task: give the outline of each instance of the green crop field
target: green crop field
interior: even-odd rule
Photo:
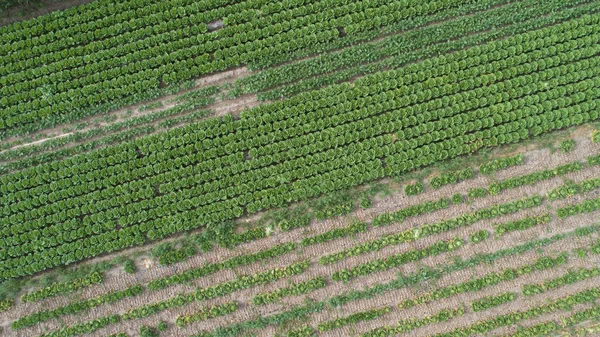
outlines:
[[[0,18],[0,336],[51,337],[100,336],[122,337],[327,336],[375,337],[396,335],[434,337],[503,336],[600,336],[600,0],[136,0],[42,1],[7,1]]]

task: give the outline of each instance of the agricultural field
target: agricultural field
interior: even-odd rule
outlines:
[[[75,2],[62,0],[14,17],[25,5],[10,8],[0,22],[0,336],[37,337],[109,336],[113,337],[338,336],[367,337],[394,336],[454,337],[479,336],[600,336],[600,0],[277,0],[100,0]]]

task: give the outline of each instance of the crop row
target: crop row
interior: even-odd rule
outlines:
[[[473,178],[475,175],[475,173],[471,167],[466,169],[447,173],[440,174],[439,176],[434,177],[430,180],[430,184],[434,189],[438,189],[446,185],[451,184],[455,184],[462,181]]]
[[[585,213],[589,213],[600,209],[600,198],[593,199],[585,200],[582,202],[577,204],[561,207],[557,209],[557,213],[559,217],[564,218],[575,215]]]
[[[402,135],[397,132],[399,140],[391,147],[375,149],[382,144],[389,143],[392,137],[381,138],[367,142],[362,153],[354,151],[360,147],[353,146],[347,148],[326,150],[334,145],[323,143],[317,151],[327,150],[319,157],[320,165],[310,165],[304,160],[296,160],[293,164],[305,162],[296,169],[287,162],[263,169],[253,170],[254,174],[236,175],[244,181],[234,187],[228,187],[234,180],[232,176],[188,190],[188,185],[197,186],[200,182],[195,179],[178,179],[178,188],[168,188],[182,193],[157,195],[155,189],[145,183],[156,182],[160,183],[175,178],[170,174],[156,174],[161,167],[153,164],[152,169],[146,168],[130,171],[118,179],[114,175],[104,181],[101,186],[119,184],[124,188],[122,179],[127,181],[134,176],[156,176],[143,184],[131,182],[127,188],[132,190],[128,194],[111,197],[110,203],[86,198],[77,198],[77,203],[85,206],[84,227],[74,222],[62,222],[82,215],[81,211],[71,206],[69,210],[45,217],[45,221],[36,225],[22,220],[38,216],[37,212],[23,212],[28,202],[22,202],[4,207],[3,211],[16,212],[10,221],[21,223],[11,227],[11,231],[20,232],[24,230],[28,232],[46,226],[47,221],[62,221],[61,227],[53,226],[53,233],[47,233],[51,237],[40,240],[43,233],[33,233],[32,240],[26,243],[20,241],[15,234],[11,236],[10,242],[21,247],[20,256],[1,262],[6,276],[17,275],[79,260],[86,257],[95,255],[100,251],[113,250],[143,242],[147,239],[157,239],[175,232],[232,218],[242,213],[244,205],[250,213],[291,201],[304,199],[378,178],[386,174],[395,174],[416,167],[417,163],[412,162],[412,158],[421,158],[418,165],[424,165],[441,159],[475,151],[481,146],[516,141],[528,133],[527,129],[532,128],[535,135],[537,121],[531,116],[529,127],[526,117],[522,115],[505,113],[505,118],[488,119],[486,123],[503,123],[489,128],[490,133],[486,136],[482,131],[475,131],[485,126],[465,123],[465,118],[461,118],[460,125],[458,118],[444,120],[443,124],[432,122],[409,128],[402,127]],[[567,84],[562,91],[560,84],[580,80],[588,76],[583,70],[579,73],[570,71],[566,66],[563,70],[567,76],[553,84],[559,85],[558,89],[550,89],[547,94],[557,98],[551,101],[562,109],[549,111],[552,107],[551,102],[541,107],[548,119],[544,128],[540,127],[539,132],[545,132],[555,128],[594,119],[592,105],[593,101],[587,102],[588,96],[578,93],[581,87]],[[197,147],[211,146],[212,142],[197,142],[197,137],[188,136],[187,138],[177,138],[140,149],[144,153],[153,153],[140,158],[137,149],[122,144],[120,148],[129,150],[121,153],[118,162],[155,163],[159,157],[161,161],[170,161],[173,166],[180,167],[194,164],[189,155],[171,160],[181,152],[172,150],[171,145],[196,141],[196,145],[187,147],[191,152]],[[374,128],[364,129],[366,123],[353,123],[352,128],[357,130],[362,126],[362,131],[357,132],[354,142],[362,138],[375,136],[377,132],[391,132],[382,128],[384,124],[390,125],[388,119],[394,115],[388,117],[377,119],[380,131]],[[243,154],[239,153],[236,157],[238,171],[244,165],[246,171],[260,165],[265,155],[244,161]],[[452,129],[448,128],[442,139],[449,138],[434,146],[420,147],[436,141],[431,135],[442,137],[441,133],[429,132],[428,127],[442,126],[452,122]],[[47,175],[53,183],[46,183],[50,191],[51,198],[39,198],[43,204],[57,201],[58,184],[52,184],[56,181],[51,178],[53,172]],[[388,165],[384,170],[379,156],[385,156],[387,151],[400,153],[386,158]],[[34,259],[31,253],[40,247],[35,241],[42,241],[40,256],[45,256],[42,260]],[[349,123],[335,129],[337,133],[344,133],[348,139]],[[471,144],[472,140],[480,137],[490,141],[477,145]],[[215,170],[201,174],[205,180],[217,175]],[[524,78],[511,87],[529,85],[529,80]],[[78,190],[94,188],[98,185],[89,184],[78,186]],[[576,56],[576,51],[568,51],[564,61]],[[585,70],[590,66],[590,61],[586,60],[579,63]],[[68,224],[68,243],[64,243],[65,224]],[[567,109],[571,104],[579,104],[583,110]],[[479,91],[473,89],[473,93],[480,92],[483,97],[491,86]],[[420,121],[406,118],[409,125],[415,125]],[[580,41],[585,44],[594,41],[587,36]],[[2,199],[11,200],[17,194],[11,193]],[[523,95],[524,91],[511,91],[507,94]],[[294,151],[288,150],[287,146],[280,150],[289,155]],[[27,181],[44,182],[35,176]],[[418,71],[422,68],[416,66],[405,71]],[[569,96],[564,99],[565,92],[574,94],[572,101]],[[341,157],[335,160],[330,159],[334,152]],[[427,100],[427,95],[420,98],[414,95],[415,100]],[[379,91],[380,83],[372,85],[373,89]],[[121,229],[117,231],[110,226],[117,226],[116,218]],[[463,81],[467,89],[471,87],[470,81]],[[412,82],[412,78],[407,75],[403,81]],[[522,129],[518,136],[512,136],[517,129]],[[412,142],[408,138],[419,137],[419,141]],[[489,98],[484,101],[477,99],[481,104],[488,104]],[[73,175],[73,166],[70,166],[68,176]],[[538,111],[527,111],[527,114],[537,115]],[[466,105],[460,109],[468,110],[472,107]],[[492,114],[492,110],[486,109],[485,114]],[[478,119],[477,113],[468,118]],[[193,168],[203,169],[204,165],[198,165]],[[473,54],[481,53],[482,46]],[[560,123],[553,122],[555,118],[560,118]],[[594,85],[590,79],[585,85]],[[52,193],[51,185],[55,187],[55,194]],[[281,180],[281,174],[284,172],[288,172]],[[70,195],[61,193],[68,200]],[[101,232],[95,235],[93,228]],[[457,85],[456,90],[461,91],[461,86]],[[220,149],[224,148],[213,148],[213,153]],[[542,101],[546,101],[548,96],[543,96]],[[411,86],[412,90],[416,90],[418,86]],[[539,90],[546,91],[540,84]],[[234,167],[229,164],[229,172]],[[19,198],[29,195],[19,194]],[[106,227],[98,226],[102,222]],[[75,232],[70,228],[79,228]],[[106,196],[110,195],[107,187]],[[58,234],[64,238],[57,239]],[[429,118],[437,118],[429,114]],[[149,151],[154,147],[157,151]],[[521,71],[527,71],[524,66]],[[523,121],[517,124],[519,118]],[[114,166],[109,166],[106,172]],[[522,104],[529,104],[525,100]],[[510,109],[516,107],[511,104]],[[341,119],[337,123],[344,123]],[[425,136],[418,136],[425,132]],[[549,71],[544,74],[550,75]]]
[[[570,163],[555,168],[536,172],[529,174],[510,178],[497,182],[491,183],[489,186],[489,190],[492,195],[496,195],[502,191],[507,189],[511,189],[526,185],[533,185],[540,181],[547,180],[552,178],[581,170],[584,166],[584,164],[578,161]]]
[[[331,330],[342,327],[347,325],[354,324],[359,323],[357,322],[372,320],[378,318],[387,313],[391,312],[391,307],[384,307],[382,308],[370,309],[366,311],[355,313],[348,316],[339,318],[332,320],[320,323],[317,327],[318,330],[322,332]]]
[[[317,244],[329,241],[350,235],[356,234],[367,231],[367,224],[363,222],[354,222],[349,225],[345,227],[333,229],[324,233],[302,239],[301,246],[305,247],[310,245]]]
[[[474,301],[470,303],[471,308],[474,312],[478,312],[502,305],[503,304],[512,301],[516,298],[516,294],[511,292],[507,292],[497,295],[484,297]]]
[[[495,234],[500,236],[510,232],[521,230],[525,230],[537,225],[550,223],[551,219],[551,215],[546,213],[542,215],[538,216],[525,217],[525,218],[508,222],[495,224],[493,225]]]
[[[84,277],[68,282],[55,282],[48,286],[30,293],[24,294],[20,298],[22,302],[33,302],[63,294],[66,294],[83,288],[102,283],[104,279],[104,275],[98,272],[94,272]]]
[[[498,158],[494,159],[487,163],[483,164],[479,167],[479,172],[486,175],[491,175],[497,171],[505,169],[511,167],[522,165],[524,158],[523,154],[518,154],[508,157],[502,158]]]
[[[435,256],[446,252],[450,252],[460,248],[464,242],[461,238],[457,237],[447,241],[439,241],[432,245],[422,249],[415,249],[402,253],[390,255],[384,258],[376,259],[358,265],[350,268],[345,268],[332,274],[332,279],[335,281],[342,281],[346,282],[358,277],[368,275],[376,272],[398,267],[404,264],[420,260],[430,256]]]
[[[528,309],[497,316],[487,320],[479,321],[467,327],[455,328],[451,332],[435,334],[434,337],[453,337],[477,334],[483,334],[500,327],[513,325],[521,321],[538,317],[544,314],[553,312],[570,307],[577,304],[592,302],[600,298],[600,288],[591,288],[553,300],[549,303],[533,307]]]
[[[548,199],[551,200],[563,199],[573,195],[592,191],[600,187],[600,178],[591,178],[582,181],[578,183],[571,182],[567,182],[563,185],[547,193]]]
[[[119,301],[125,298],[136,296],[142,293],[145,289],[140,285],[135,285],[124,290],[112,292],[93,298],[81,301],[72,302],[65,306],[50,310],[41,311],[21,317],[10,325],[14,330],[21,329],[38,324],[41,322],[59,317],[65,315],[73,314],[92,309],[98,306]]]
[[[258,294],[252,298],[252,302],[256,305],[263,305],[275,302],[280,299],[287,296],[296,296],[301,294],[305,294],[314,290],[321,289],[327,285],[326,281],[324,277],[317,277],[306,281],[292,284],[283,288],[278,289],[274,291],[267,292]]]
[[[478,291],[498,284],[505,281],[513,280],[524,275],[528,275],[535,271],[547,270],[566,263],[567,256],[563,253],[554,258],[550,257],[542,257],[532,264],[526,265],[516,268],[511,268],[505,269],[499,272],[492,272],[478,278],[441,288],[435,290],[426,294],[418,296],[414,298],[406,300],[399,305],[402,309],[428,303],[444,298],[447,298],[459,294]]]
[[[600,268],[580,268],[578,269],[569,271],[565,274],[559,277],[535,284],[527,284],[522,287],[522,293],[525,295],[532,295],[542,293],[550,290],[568,285],[576,282],[594,277],[600,275]]]
[[[181,328],[182,328],[192,323],[230,314],[238,310],[238,302],[229,302],[227,303],[213,306],[209,308],[205,308],[201,310],[190,315],[181,316],[177,317],[176,321],[176,325]]]

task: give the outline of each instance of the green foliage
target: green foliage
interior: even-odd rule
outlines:
[[[336,253],[326,255],[319,257],[319,263],[325,265],[337,262],[349,257],[379,250],[391,245],[396,245],[417,240],[421,238],[458,228],[470,225],[480,220],[493,218],[505,214],[514,213],[520,210],[538,206],[542,203],[542,198],[538,196],[522,199],[481,209],[471,213],[467,213],[457,217],[432,224],[428,224],[416,227],[397,233],[384,236],[383,237],[359,244]],[[445,204],[449,199],[443,199]]]
[[[476,187],[478,188],[470,188],[468,191],[468,196],[470,199],[486,197],[489,193],[489,192],[486,188],[480,187]]]
[[[139,336],[142,337],[159,337],[159,334],[157,330],[151,327],[145,326],[141,326],[139,332]]]
[[[485,230],[479,230],[470,235],[470,241],[475,244],[479,243],[483,241],[488,238],[489,234],[489,232]]]
[[[521,230],[525,230],[537,225],[549,223],[552,219],[550,214],[544,214],[540,216],[534,216],[508,222],[496,224],[493,225],[495,234],[500,236],[510,232]]]
[[[380,271],[391,269],[407,263],[417,261],[430,256],[435,256],[447,252],[453,251],[460,248],[464,242],[461,238],[456,237],[446,241],[439,241],[434,244],[422,249],[418,249],[410,250],[404,253],[390,255],[384,258],[378,259],[363,263],[351,268],[345,268],[332,274],[332,279],[335,281],[342,281],[346,282],[357,277],[364,276]]]
[[[553,169],[544,170],[520,176],[513,177],[502,181],[490,184],[489,190],[492,195],[496,195],[504,190],[515,188],[526,185],[532,185],[541,181],[550,179],[555,177],[582,170],[584,165],[581,162],[577,161],[571,163],[559,166]]]
[[[591,141],[594,143],[600,142],[600,131],[598,130],[594,130],[591,134]]]
[[[14,300],[10,299],[6,299],[1,301],[0,302],[0,313],[8,310],[14,306]]]
[[[404,301],[399,304],[399,308],[407,308],[432,302],[443,298],[447,298],[458,294],[478,291],[498,284],[505,281],[513,280],[524,275],[527,275],[535,271],[550,269],[566,263],[566,254],[559,254],[556,258],[546,257],[539,258],[535,263],[515,268],[510,268],[497,272],[491,272],[481,277],[460,283],[436,289],[433,291]]]
[[[446,185],[451,184],[455,184],[462,181],[473,178],[476,175],[473,169],[469,167],[463,170],[456,171],[442,174],[438,176],[431,179],[430,184],[434,189],[438,189]]]
[[[339,238],[357,234],[363,232],[367,231],[367,224],[363,222],[356,221],[345,227],[339,228],[334,229],[311,237],[303,238],[301,242],[301,246],[305,247],[310,245],[322,243],[334,240]]]
[[[160,332],[162,332],[167,330],[168,326],[167,322],[163,321],[160,321],[158,325],[157,326],[157,330]]]
[[[422,214],[434,212],[434,211],[447,208],[450,204],[450,200],[447,198],[442,198],[436,201],[429,201],[425,202],[412,206],[407,207],[397,211],[389,213],[380,213],[373,219],[372,224],[374,226],[381,226],[388,225],[394,223],[399,223],[403,222],[406,218],[411,217],[417,216]]]
[[[405,190],[406,195],[411,196],[423,193],[424,191],[424,184],[421,182],[417,182],[417,183],[410,185],[405,186],[404,192]]]
[[[127,259],[124,263],[124,271],[130,274],[134,274],[137,270],[137,268],[134,261],[130,259]]]
[[[33,302],[55,296],[72,292],[93,285],[103,283],[103,274],[98,272],[94,272],[85,277],[76,279],[70,282],[64,283],[57,282],[41,289],[21,296],[21,301],[26,302]]]
[[[452,204],[460,204],[464,202],[464,199],[463,195],[459,193],[456,193],[452,195],[451,200]]]
[[[501,158],[495,159],[485,164],[484,164],[479,167],[479,172],[486,175],[490,175],[495,173],[497,171],[505,169],[511,167],[521,165],[523,162],[524,157],[523,154],[517,154],[511,157]]]
[[[230,314],[238,310],[238,303],[234,301],[218,305],[215,305],[211,307],[204,308],[190,315],[179,316],[176,320],[176,324],[179,328],[183,328],[192,323]]]
[[[512,301],[516,298],[516,294],[512,292],[507,292],[497,295],[484,297],[474,301],[470,303],[471,308],[474,312],[478,312],[502,305],[503,304]]]
[[[317,329],[322,332],[328,331],[349,325],[358,323],[364,321],[372,320],[380,317],[391,311],[391,307],[383,307],[360,312],[352,314],[348,316],[339,318],[332,320],[323,322],[318,324]]]
[[[316,337],[317,335],[315,329],[309,326],[304,327],[288,331],[285,335],[287,337]]]
[[[572,152],[571,151],[575,145],[575,141],[572,139],[568,139],[570,140],[565,140],[559,143],[559,149],[564,153]]]
[[[561,207],[557,209],[557,214],[560,218],[564,218],[580,214],[592,212],[600,208],[600,198],[596,198],[594,199],[584,200],[582,203]]]
[[[272,291],[258,294],[254,296],[252,300],[254,304],[258,306],[267,304],[275,302],[284,297],[291,296],[295,296],[308,293],[318,289],[324,288],[327,284],[327,283],[324,277],[317,277],[306,281],[292,284],[286,287],[282,288]]]
[[[548,280],[541,283],[533,284],[527,284],[522,287],[522,293],[527,296],[542,293],[561,287],[571,284],[600,275],[600,268],[577,268],[579,269],[569,271],[565,274],[559,277]]]
[[[587,158],[587,161],[590,166],[596,166],[600,165],[600,155],[595,155]]]

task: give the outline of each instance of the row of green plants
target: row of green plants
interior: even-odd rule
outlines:
[[[36,325],[47,320],[58,318],[65,315],[75,314],[84,311],[103,305],[116,302],[129,297],[137,296],[143,293],[144,289],[141,285],[137,284],[124,290],[111,292],[92,298],[84,300],[72,302],[64,306],[54,309],[41,311],[21,317],[17,320],[11,323],[11,329],[16,330]]]
[[[353,279],[371,274],[377,272],[395,268],[407,263],[421,260],[430,256],[435,256],[440,254],[457,250],[464,244],[464,240],[460,237],[456,237],[446,241],[439,241],[422,249],[413,249],[406,252],[387,256],[385,258],[375,259],[368,262],[362,263],[356,266],[342,269],[333,273],[331,278],[335,281],[340,281],[347,282]]]
[[[502,190],[511,189],[526,185],[532,185],[538,182],[560,176],[570,173],[579,171],[584,168],[584,164],[578,161],[559,166],[553,169],[547,169],[524,175],[513,177],[497,182],[491,183],[488,188],[491,195],[498,195]]]
[[[276,302],[277,301],[284,297],[293,296],[304,294],[311,292],[315,290],[324,288],[327,284],[326,280],[323,276],[319,276],[302,282],[293,283],[285,287],[272,291],[260,293],[254,296],[252,299],[253,304],[258,306]]]
[[[503,170],[512,167],[522,165],[524,160],[524,155],[521,153],[515,155],[503,158],[497,158],[479,166],[479,172],[486,175],[491,175],[500,170]]]
[[[20,299],[23,302],[33,302],[48,298],[73,292],[83,288],[102,283],[104,279],[103,273],[97,272],[93,272],[84,277],[75,279],[75,280],[68,282],[56,282],[44,288],[22,295]]]
[[[418,328],[437,323],[446,322],[454,318],[464,316],[465,310],[462,306],[457,308],[449,309],[443,309],[432,315],[420,318],[399,321],[396,326],[387,326],[375,328],[368,332],[360,335],[360,337],[379,337],[394,336],[411,331]]]
[[[563,199],[574,195],[592,191],[600,187],[600,178],[590,178],[577,183],[568,181],[563,185],[547,193],[548,199],[553,200]]]
[[[367,228],[367,224],[363,222],[359,221],[353,221],[348,225],[344,227],[338,228],[333,229],[323,233],[308,237],[302,239],[300,244],[303,248],[311,245],[318,244],[334,240],[340,238],[361,233],[366,232]]]
[[[190,315],[178,316],[176,320],[176,325],[181,328],[186,327],[186,326],[195,322],[207,320],[213,318],[230,314],[238,310],[238,303],[234,301],[226,303],[205,308]]]
[[[541,205],[542,199],[539,195],[531,197],[496,205],[481,209],[433,224],[427,224],[419,226],[394,234],[387,235],[364,243],[360,243],[336,253],[325,255],[319,258],[319,263],[325,265],[335,263],[343,260],[349,257],[356,256],[370,252],[377,251],[391,245],[396,245],[417,240],[429,236],[449,231],[458,228],[471,225],[479,221],[486,219],[490,219],[504,215],[518,212],[522,210],[534,207]],[[448,199],[441,199],[446,205]]]
[[[177,273],[173,275],[155,279],[149,282],[147,286],[148,290],[156,290],[163,289],[169,286],[173,285],[186,283],[199,278],[215,273],[220,270],[229,269],[269,259],[286,254],[295,250],[298,246],[295,242],[281,244],[255,253],[246,254],[233,257],[222,262],[208,263],[203,266],[194,268]]]
[[[313,337],[317,336],[317,333],[313,327],[309,326],[306,326],[301,328],[295,329],[289,331],[284,335],[287,337]]]
[[[318,324],[317,329],[322,332],[333,330],[342,327],[349,325],[356,324],[360,322],[376,319],[390,312],[393,309],[390,307],[383,307],[381,308],[377,308],[355,313],[344,317],[337,318],[333,320],[323,322]]]
[[[399,304],[399,308],[408,308],[423,304],[430,303],[437,300],[450,297],[459,294],[478,291],[498,284],[505,281],[509,281],[525,275],[531,274],[532,272],[550,269],[565,264],[567,259],[567,255],[563,253],[554,258],[550,257],[541,257],[534,263],[515,268],[508,268],[498,272],[491,272],[483,276],[456,284],[436,289],[433,291],[404,301]]]
[[[595,155],[587,158],[588,164],[591,166],[596,166],[600,165],[600,155]]]
[[[397,211],[380,213],[372,220],[372,225],[377,227],[387,225],[394,223],[402,223],[406,218],[413,217],[423,214],[433,212],[442,209],[448,208],[451,204],[449,198],[441,198],[436,201],[428,201],[401,209]]]
[[[522,293],[527,296],[543,293],[551,290],[571,284],[600,275],[600,268],[579,268],[574,270],[571,270],[559,277],[553,278],[540,283],[535,283],[523,285],[522,289]]]
[[[446,173],[443,173],[438,176],[434,177],[430,180],[430,184],[434,189],[438,189],[443,186],[451,184],[455,184],[459,182],[473,178],[476,175],[473,169],[469,167],[465,169]]]
[[[412,196],[420,194],[424,192],[425,188],[423,183],[421,182],[415,182],[417,183],[413,184],[406,185],[404,190],[406,195],[408,196]]]
[[[498,295],[488,296],[479,299],[471,302],[470,305],[471,309],[475,312],[485,311],[491,308],[496,307],[509,302],[513,301],[517,297],[516,293],[511,292],[507,292]]]
[[[294,200],[299,200],[345,187],[354,185],[383,176],[385,172],[395,173],[394,168],[395,158],[384,170],[380,159],[371,159],[376,157],[378,152],[374,151],[367,157],[363,157],[367,164],[352,164],[355,158],[347,157],[340,162],[331,161],[334,165],[339,165],[344,168],[335,169],[328,174],[323,174],[304,179],[294,182],[294,187],[292,190],[292,183],[286,183],[280,180],[274,179],[262,179],[254,178],[262,186],[268,186],[273,184],[279,187],[269,187],[252,193],[254,201],[248,201],[248,198],[235,198],[217,202],[215,201],[223,199],[223,192],[206,193],[208,188],[196,189],[193,192],[200,196],[195,196],[202,205],[208,204],[191,212],[192,207],[191,202],[188,204],[181,201],[190,199],[185,194],[152,196],[153,191],[147,189],[142,193],[136,195],[136,199],[144,199],[139,201],[138,205],[146,205],[147,211],[132,212],[134,207],[120,206],[117,212],[111,212],[111,216],[119,215],[121,219],[127,215],[124,225],[131,219],[132,223],[136,224],[120,230],[124,237],[124,240],[115,240],[116,231],[109,231],[106,235],[102,234],[98,234],[94,239],[86,237],[86,233],[84,227],[77,235],[77,241],[67,246],[70,252],[59,257],[55,256],[47,256],[48,258],[41,261],[33,261],[31,255],[27,255],[17,258],[11,259],[9,263],[3,261],[2,265],[10,267],[10,272],[7,271],[7,275],[12,275],[23,274],[35,270],[43,269],[53,265],[66,263],[71,261],[75,261],[96,254],[98,250],[97,246],[101,246],[103,250],[109,249],[114,250],[122,247],[129,246],[133,243],[138,244],[145,241],[145,237],[152,240],[160,238],[175,232],[191,228],[215,221],[234,217],[238,214],[242,214],[243,208],[239,206],[242,202],[242,206],[246,203],[247,210],[254,212],[266,208],[285,203],[287,199]],[[473,151],[477,149],[477,146],[463,144],[463,146],[455,147],[453,142],[447,141],[444,146],[448,146],[453,152],[452,156],[458,155],[464,151]],[[562,110],[553,110],[549,116],[553,119],[559,116],[569,119],[569,123],[576,123],[583,122],[588,118],[592,118],[592,116],[584,117],[579,121],[575,120],[571,121],[570,113],[565,117]],[[157,149],[163,149],[177,146],[178,140],[168,141],[170,142],[161,141],[160,145],[156,145]],[[326,170],[332,169],[331,165],[312,166],[312,172],[327,172]],[[136,162],[151,162],[152,158],[156,158],[160,155],[153,153],[142,158],[135,159]],[[506,127],[499,125],[494,131],[506,141]],[[93,244],[93,241],[99,242],[87,250],[79,250],[80,245],[73,244],[76,243],[83,243],[88,245]],[[419,157],[419,153],[416,151],[405,153],[407,156],[432,159],[434,157],[428,156],[423,156]],[[154,207],[150,207],[150,202],[145,202],[146,199],[160,201],[161,208]],[[221,184],[225,184],[228,180],[221,180],[219,184],[210,184],[210,190],[217,190]],[[406,140],[406,134],[401,138],[405,140],[396,143],[400,147],[412,144]],[[244,187],[243,183],[240,187],[234,187],[226,188],[225,191],[230,191],[232,195],[236,195],[236,189]],[[469,142],[468,137],[464,136],[454,137],[455,141],[465,142]],[[127,155],[135,158],[139,155],[134,149],[130,149]],[[163,156],[164,160],[171,158],[179,152],[170,151],[170,153]],[[94,204],[86,203],[86,209],[97,207],[95,205],[104,205],[98,202]],[[410,160],[406,161],[402,160],[401,166],[408,165],[404,169],[408,169]],[[314,188],[314,183],[318,181],[322,184],[318,190]],[[33,249],[34,245],[23,245],[24,249]],[[103,216],[96,216],[95,222],[101,222]],[[517,124],[510,124],[511,132],[517,127]],[[201,147],[215,145],[210,144],[203,141]],[[164,216],[158,219],[158,208]],[[287,166],[279,165],[277,170],[282,170]],[[330,160],[330,157],[324,155],[322,160]],[[143,176],[148,175],[148,170],[144,170]],[[553,122],[553,127],[559,127],[559,124]],[[94,221],[92,217],[88,217],[86,221]],[[237,160],[243,161],[243,156],[239,156]],[[176,138],[184,142],[184,137]],[[146,153],[147,149],[143,147],[142,152]],[[122,203],[118,203],[114,200],[115,205],[122,205]],[[97,236],[103,237],[100,243]],[[340,129],[340,132],[346,132],[347,130]],[[190,142],[193,141],[192,137],[188,137]],[[575,87],[573,87],[567,90],[575,90]],[[427,163],[420,161],[419,165]],[[141,221],[141,225],[134,221]],[[273,169],[273,172],[282,172]],[[427,138],[422,138],[424,143]],[[252,167],[249,163],[246,167]],[[187,219],[195,219],[195,221],[191,221]],[[300,172],[300,170],[296,170],[293,172]],[[176,207],[165,207],[173,205]],[[460,132],[467,132],[466,129]],[[25,206],[25,203],[18,204]],[[423,101],[427,98],[423,96]],[[574,115],[576,110],[572,110]],[[417,119],[413,123],[418,123]],[[516,140],[511,138],[511,142]],[[372,144],[373,149],[376,144]],[[456,151],[451,149],[461,149]],[[94,211],[94,215],[99,212]],[[560,127],[564,124],[562,121]],[[329,177],[324,180],[323,177]],[[134,158],[128,157],[129,160]],[[459,86],[456,90],[460,90]],[[585,112],[581,114],[589,114]],[[381,122],[383,126],[383,118]],[[526,123],[523,127],[527,127]],[[12,209],[8,210],[12,213]],[[107,245],[103,245],[106,241]],[[81,238],[83,235],[85,239]],[[189,179],[186,184],[191,180]]]
[[[552,219],[551,215],[547,213],[537,216],[531,216],[516,220],[502,223],[498,223],[493,225],[495,234],[501,236],[514,231],[519,231],[528,229],[535,226],[544,224],[548,224]]]
[[[9,310],[10,309],[14,306],[14,300],[10,299],[5,299],[0,301],[0,312],[4,312]]]
[[[557,210],[557,214],[560,218],[564,218],[580,214],[592,212],[600,208],[600,198],[593,198],[595,199],[584,200],[583,202],[558,208]]]

